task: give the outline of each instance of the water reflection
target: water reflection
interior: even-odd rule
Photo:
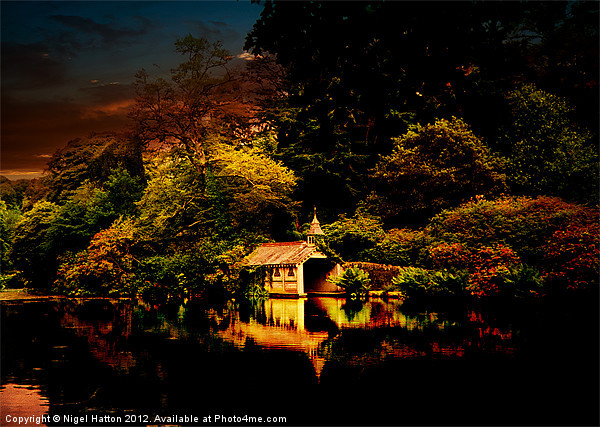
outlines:
[[[334,360],[345,365],[374,365],[391,358],[440,357],[461,357],[470,352],[499,352],[507,356],[515,351],[511,328],[486,325],[480,313],[469,310],[463,316],[454,319],[439,313],[427,311],[405,314],[399,301],[372,300],[356,305],[339,298],[322,298],[309,299],[269,299],[254,310],[254,315],[242,320],[237,310],[211,314],[214,323],[227,326],[215,329],[219,336],[241,349],[257,345],[264,348],[299,351],[307,354],[314,367],[315,375],[319,378],[327,361]]]
[[[46,398],[38,385],[33,385],[17,384],[9,382],[0,386],[0,416],[1,424],[7,426],[20,425],[24,422],[19,423],[19,419],[27,419],[29,424],[34,424],[44,426],[47,424],[40,422],[42,415],[48,414],[49,406],[49,400]]]
[[[559,399],[593,410],[598,393],[583,393],[596,384],[592,369],[597,361],[597,351],[589,337],[594,336],[596,322],[583,322],[585,311],[536,311],[486,310],[464,306],[438,310],[403,306],[399,301],[371,300],[361,305],[352,305],[338,298],[312,298],[304,299],[271,299],[254,306],[231,302],[212,306],[200,301],[158,305],[135,301],[61,299],[43,302],[2,302],[2,412],[20,410],[26,415],[99,411],[114,414],[143,410],[152,414],[194,408],[201,402],[204,408],[257,408],[270,409],[274,403],[263,398],[267,394],[294,415],[296,424],[315,423],[286,396],[272,392],[284,383],[297,393],[322,393],[324,399],[336,399],[340,406],[348,403],[330,390],[360,391],[361,396],[377,408],[396,405],[401,384],[405,412],[415,408],[412,423],[449,424],[446,419],[429,412],[426,421],[418,409],[433,388],[449,390],[443,403],[448,409],[467,404],[475,424],[486,424],[472,408],[504,404],[507,413],[494,422],[504,424],[519,410],[546,404],[546,411],[559,409]],[[506,408],[508,397],[523,404],[512,412]],[[363,423],[374,424],[365,408]],[[345,422],[362,423],[351,413]],[[556,388],[572,390],[568,396],[556,392]],[[342,421],[319,419],[322,424]],[[394,391],[388,395],[381,392],[389,387]],[[522,423],[537,421],[533,415]]]

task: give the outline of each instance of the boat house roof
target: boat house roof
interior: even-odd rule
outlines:
[[[291,242],[267,243],[262,245],[252,252],[248,257],[246,265],[297,265],[306,262],[309,258],[314,257],[325,258],[324,255],[317,251],[316,246],[303,241]]]

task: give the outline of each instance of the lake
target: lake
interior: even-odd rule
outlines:
[[[553,425],[598,425],[598,301],[569,301],[529,304],[415,306],[377,299],[354,305],[341,298],[322,298],[272,299],[256,304],[187,302],[163,304],[124,300],[62,298],[2,301],[2,385],[0,389],[2,425],[24,425],[53,425]]]

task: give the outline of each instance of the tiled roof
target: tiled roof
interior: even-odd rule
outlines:
[[[247,265],[270,265],[293,264],[301,264],[310,258],[317,250],[315,246],[303,241],[297,242],[266,243],[260,246],[249,255],[246,262]]]

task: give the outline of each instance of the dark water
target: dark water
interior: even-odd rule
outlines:
[[[194,425],[258,425],[258,417],[285,417],[285,422],[260,423],[279,425],[598,425],[598,318],[596,301],[526,305],[415,307],[375,299],[359,307],[332,297],[294,300],[269,300],[255,307],[231,303],[211,306],[197,302],[157,306],[140,302],[99,300],[71,300],[2,302],[2,386],[0,390],[2,425],[14,425],[15,416],[31,417],[28,426],[40,420],[47,425],[167,425],[189,424]]]

